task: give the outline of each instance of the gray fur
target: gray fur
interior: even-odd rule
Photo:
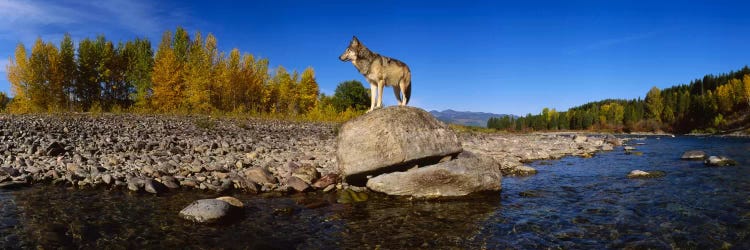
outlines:
[[[411,73],[409,67],[404,63],[396,59],[380,55],[370,50],[365,46],[354,36],[349,45],[339,58],[341,61],[351,61],[360,73],[364,76],[371,87],[371,106],[370,111],[377,107],[382,107],[382,93],[384,86],[389,86],[393,87],[396,98],[402,106],[407,105],[410,99],[411,89]]]

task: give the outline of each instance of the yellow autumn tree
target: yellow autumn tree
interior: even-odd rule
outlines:
[[[31,102],[29,96],[29,76],[27,52],[25,46],[20,42],[15,49],[14,57],[9,59],[9,63],[7,66],[7,76],[11,86],[11,92],[14,97],[8,108],[11,113],[27,113],[31,111]]]
[[[252,111],[256,112],[260,111],[261,103],[263,96],[263,84],[267,77],[267,60],[263,59],[256,61],[252,54],[245,54],[242,60],[241,77],[241,81],[244,85],[243,102],[244,107]]]
[[[750,108],[750,75],[744,75],[742,80],[743,92],[745,99],[747,100],[748,108]]]
[[[298,98],[298,102],[299,108],[301,113],[307,113],[314,108],[317,104],[319,92],[319,88],[317,83],[315,79],[314,71],[312,67],[307,67],[303,72],[300,81],[299,85]]]
[[[152,73],[153,91],[152,102],[154,110],[160,112],[169,112],[176,111],[179,107],[182,100],[184,88],[182,84],[182,79],[180,66],[174,51],[171,45],[171,41],[172,37],[170,32],[166,31],[163,36],[155,56],[153,72]]]
[[[206,47],[204,47],[200,32],[196,32],[190,47],[188,58],[188,62],[185,68],[186,69],[185,76],[186,94],[185,105],[189,110],[204,113],[208,113],[213,109],[210,100],[210,81],[212,80],[211,73],[211,62]]]
[[[718,104],[719,110],[719,112],[726,114],[730,112],[731,112],[733,104],[733,97],[731,91],[731,82],[730,80],[730,84],[727,84],[719,86],[716,90],[716,96]]]

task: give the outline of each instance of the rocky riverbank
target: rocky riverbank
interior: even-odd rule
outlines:
[[[104,115],[98,116],[72,114],[63,116],[51,115],[0,115],[0,185],[5,187],[47,182],[76,186],[83,188],[98,186],[115,187],[140,192],[158,193],[177,188],[209,190],[218,192],[239,189],[249,192],[331,190],[339,181],[335,152],[336,124],[291,122],[274,120],[227,118],[216,119],[203,116]],[[504,175],[525,175],[535,171],[522,164],[534,160],[559,158],[568,155],[589,157],[598,150],[610,150],[621,142],[615,137],[553,134],[510,135],[506,134],[465,134],[459,134],[465,153],[491,156],[500,164]]]

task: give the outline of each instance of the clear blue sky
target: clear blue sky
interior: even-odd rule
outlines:
[[[65,32],[71,33],[76,41],[101,34],[112,40],[128,40],[137,36],[149,38],[156,45],[162,32],[181,25],[190,31],[212,32],[218,39],[221,49],[227,51],[235,47],[258,56],[269,58],[272,67],[279,65],[300,71],[310,65],[314,68],[322,91],[330,95],[339,82],[352,79],[365,81],[351,64],[337,60],[354,34],[373,51],[405,61],[411,68],[413,76],[413,105],[429,110],[451,109],[515,114],[538,113],[544,106],[563,110],[587,102],[610,98],[642,98],[651,86],[664,87],[686,82],[710,73],[720,73],[738,69],[750,63],[750,4],[746,1],[483,1],[321,1],[250,1],[243,3],[232,1],[159,1],[137,0],[87,1],[52,0],[38,1],[0,0],[0,91],[10,91],[4,68],[17,43],[22,41],[29,49],[36,36],[57,43]],[[386,89],[384,101],[391,105],[395,103],[392,91]]]

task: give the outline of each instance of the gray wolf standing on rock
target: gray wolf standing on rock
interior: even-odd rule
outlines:
[[[411,73],[409,67],[401,61],[374,53],[366,47],[354,36],[345,51],[340,55],[339,59],[343,61],[351,61],[354,65],[370,84],[371,98],[371,106],[368,112],[376,108],[382,107],[382,96],[384,87],[389,86],[393,87],[394,93],[401,107],[407,105],[410,98],[411,90]],[[377,86],[377,95],[375,93]],[[377,106],[376,103],[376,95],[377,97]]]

